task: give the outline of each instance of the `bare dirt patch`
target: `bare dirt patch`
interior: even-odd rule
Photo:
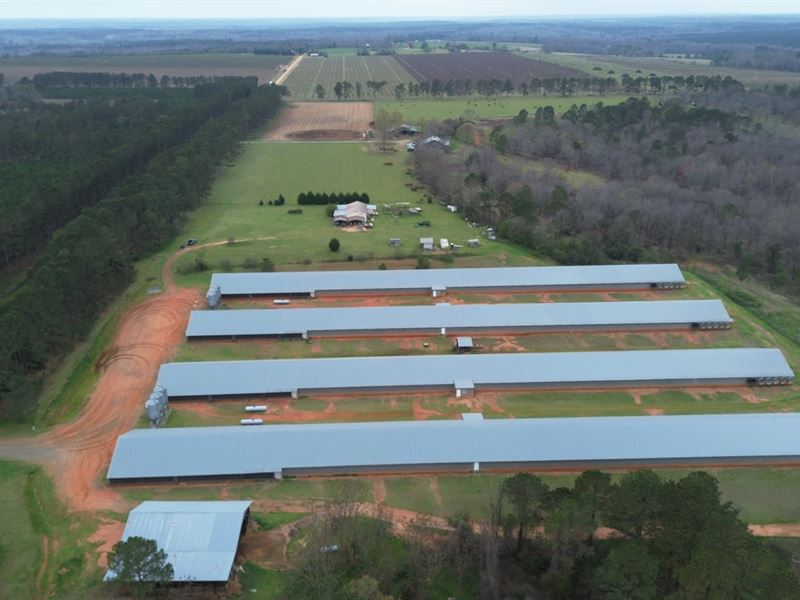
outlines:
[[[369,124],[372,120],[372,103],[366,102],[338,103],[328,102],[300,102],[290,106],[283,112],[275,125],[265,135],[262,139],[272,141],[353,141],[362,139],[362,134],[369,129]]]

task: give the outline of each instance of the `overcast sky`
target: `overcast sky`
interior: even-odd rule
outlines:
[[[493,16],[506,17],[631,15],[759,14],[800,13],[800,0],[570,0],[566,3],[549,0],[185,0],[0,0],[0,19],[34,18],[45,19],[76,18],[185,18],[330,18],[371,18],[469,18]]]

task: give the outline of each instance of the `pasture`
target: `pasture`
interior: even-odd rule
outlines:
[[[260,83],[265,83],[276,78],[280,72],[280,66],[289,63],[292,57],[245,54],[209,53],[205,54],[159,54],[120,55],[66,56],[37,56],[6,58],[0,58],[0,70],[11,83],[25,77],[32,77],[38,73],[51,72],[95,72],[152,74],[159,78],[163,75],[176,76],[254,76],[259,78]]]
[[[229,261],[233,270],[241,269],[245,260],[269,257],[277,266],[291,264],[291,268],[324,268],[352,256],[354,263],[348,267],[377,268],[379,262],[416,254],[419,238],[423,236],[441,237],[466,245],[466,240],[480,235],[480,231],[470,227],[461,216],[449,212],[437,203],[427,204],[422,189],[412,190],[413,178],[406,173],[406,153],[381,153],[371,151],[366,145],[346,143],[246,143],[238,161],[221,174],[209,199],[190,217],[186,230],[188,236],[204,241],[240,240],[185,255],[178,259],[179,283],[204,287],[208,285],[208,272],[186,273],[199,257],[211,268],[219,270],[223,261]],[[325,206],[296,206],[297,194],[308,191],[323,192],[366,192],[383,213],[385,204],[408,203],[424,210],[420,217],[383,214],[377,217],[373,230],[349,232],[334,227]],[[463,249],[464,256],[481,260],[485,266],[508,264],[532,264],[536,261],[522,249],[505,243],[484,240],[479,248]],[[282,193],[288,202],[283,206],[269,206],[267,202]],[[336,253],[329,251],[328,242],[333,236],[341,241],[341,249]],[[388,245],[389,237],[401,237],[402,245],[398,250]],[[431,221],[430,227],[414,227],[421,220]],[[288,214],[289,209],[303,208],[302,214]]]
[[[604,77],[611,75],[620,78],[625,72],[633,77],[646,76],[652,73],[665,76],[695,76],[702,75],[713,76],[718,75],[722,77],[729,76],[747,85],[755,86],[784,83],[794,85],[800,84],[800,73],[754,69],[744,69],[712,66],[695,60],[665,57],[633,57],[564,53],[535,54],[536,59],[545,60],[595,76]]]
[[[552,106],[559,113],[567,110],[574,104],[579,105],[584,104],[591,105],[600,102],[607,104],[617,104],[627,99],[629,95],[591,96],[525,96],[513,95],[488,98],[477,96],[462,98],[423,99],[409,98],[401,100],[379,100],[375,102],[375,112],[382,107],[401,113],[406,121],[420,124],[432,119],[440,120],[463,117],[469,120],[482,119],[494,119],[514,116],[524,109],[532,115],[538,107]]]
[[[363,132],[367,131],[372,120],[372,103],[367,102],[337,103],[307,102],[298,102],[290,105],[283,111],[275,124],[264,135],[263,140],[280,141],[332,141],[361,140]]]
[[[398,55],[397,60],[417,81],[430,81],[437,79],[442,82],[450,80],[469,80],[473,82],[480,80],[510,80],[517,84],[530,81],[534,78],[573,77],[581,75],[579,71],[549,62],[525,58],[514,54],[495,52],[469,52],[463,53]]]
[[[356,56],[345,54],[339,54],[326,57],[305,56],[303,60],[290,74],[284,83],[289,90],[291,99],[298,100],[318,99],[316,92],[317,85],[322,85],[325,91],[325,100],[337,100],[334,89],[337,82],[349,81],[355,86],[358,81],[362,87],[362,94],[360,98],[354,94],[352,99],[368,100],[375,97],[392,97],[395,86],[400,83],[406,84],[414,79],[392,56]],[[387,81],[386,86],[377,94],[367,87],[367,81]]]

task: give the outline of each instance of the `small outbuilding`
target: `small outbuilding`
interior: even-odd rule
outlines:
[[[400,247],[401,245],[401,238],[390,238],[389,241],[389,245],[392,247]]]
[[[240,539],[246,530],[250,514],[251,501],[146,501],[131,511],[122,536],[122,542],[135,536],[155,541],[159,549],[164,551],[173,569],[173,583],[192,583],[199,582],[219,584],[226,584],[231,577]],[[110,569],[105,576],[105,581],[113,581],[116,575]]]
[[[420,239],[420,246],[423,250],[430,251],[434,250],[434,239],[431,237],[424,237]]]
[[[469,239],[468,242],[468,246],[471,248],[475,248],[480,246],[480,240],[476,238],[477,239]]]
[[[458,353],[465,353],[472,352],[474,348],[474,344],[472,338],[467,336],[460,336],[456,338],[455,348]]]

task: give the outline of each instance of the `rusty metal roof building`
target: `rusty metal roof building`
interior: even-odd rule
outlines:
[[[327,293],[336,294],[359,292],[392,293],[431,292],[435,288],[465,292],[486,290],[509,291],[617,289],[680,287],[686,283],[677,264],[636,264],[630,265],[516,267],[490,268],[469,268],[343,271],[318,271],[267,273],[214,273],[210,283],[219,287],[223,296],[240,295],[282,295],[313,296]]]
[[[159,549],[164,550],[173,569],[173,581],[216,582],[227,582],[230,576],[242,532],[251,502],[247,501],[146,501],[131,511],[122,537],[123,541],[135,536],[155,540]],[[115,574],[111,570],[105,575],[105,580],[113,580]],[[161,459],[151,455],[151,459],[157,462]]]
[[[790,383],[794,374],[780,350],[757,348],[528,353],[511,353],[298,359],[168,363],[161,366],[157,383],[165,388],[169,398],[216,397],[328,393],[431,391],[453,390],[455,380],[470,380],[479,393],[481,389],[577,387],[616,387],[650,385],[732,385],[750,383],[775,384]]]
[[[269,425],[253,428],[233,427],[212,427],[133,430],[119,437],[108,474],[111,483],[204,478],[270,477],[374,472],[450,470],[471,471],[515,467],[568,467],[636,465],[669,465],[787,463],[800,460],[800,414],[794,413],[611,417],[488,419],[286,425]]]
[[[494,331],[518,332],[533,331],[554,331],[585,328],[616,329],[688,327],[719,328],[731,326],[732,320],[721,301],[717,300],[662,301],[624,302],[578,302],[487,304],[442,304],[418,306],[340,307],[276,309],[245,309],[210,311],[192,311],[186,332],[188,338],[272,336],[379,335],[393,333],[439,334],[476,333]]]

